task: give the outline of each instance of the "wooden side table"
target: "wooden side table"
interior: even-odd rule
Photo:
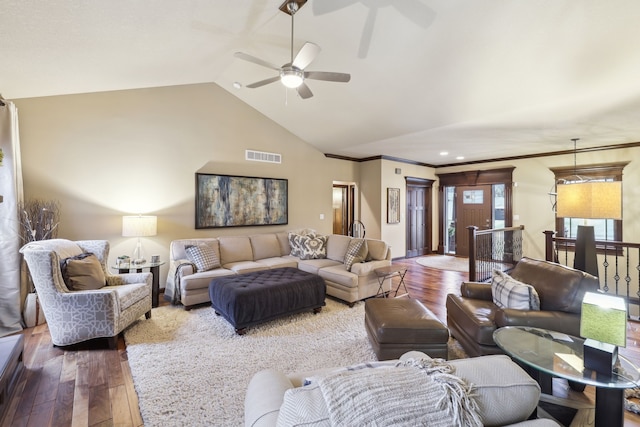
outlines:
[[[394,297],[398,297],[398,293],[401,286],[404,287],[405,293],[399,296],[406,296],[410,297],[408,291],[404,282],[404,278],[408,270],[407,267],[390,265],[385,267],[376,268],[374,271],[377,277],[379,284],[379,288],[376,297],[380,295],[386,298],[388,294],[384,292],[383,285],[385,280],[390,279],[398,275],[400,279],[397,287],[395,291]],[[391,292],[391,288],[389,292]]]
[[[158,307],[159,303],[159,267],[165,264],[165,261],[161,261],[156,263],[148,262],[141,264],[135,264],[131,263],[125,265],[111,266],[112,269],[117,270],[119,274],[123,274],[131,272],[142,272],[144,268],[149,268],[152,275],[152,307],[154,308]]]

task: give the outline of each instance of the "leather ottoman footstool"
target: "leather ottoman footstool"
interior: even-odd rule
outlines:
[[[419,301],[405,298],[394,299],[382,298],[372,298],[365,301],[365,328],[371,344],[379,360],[397,359],[406,352],[412,350],[422,351],[433,358],[448,359],[448,346],[449,332],[446,326],[436,318],[434,314]]]

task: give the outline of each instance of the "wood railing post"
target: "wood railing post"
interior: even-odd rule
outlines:
[[[545,260],[548,261],[555,262],[555,260],[553,248],[553,236],[555,233],[555,231],[546,230],[543,232],[545,235]]]
[[[469,281],[476,281],[476,232],[479,228],[476,226],[468,226],[467,228],[469,231],[468,237],[469,241],[468,240],[469,264]]]

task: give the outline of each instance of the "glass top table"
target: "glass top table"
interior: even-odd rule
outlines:
[[[623,425],[624,417],[624,389],[636,387],[640,379],[640,372],[636,366],[623,356],[618,356],[618,361],[611,375],[603,374],[584,368],[583,357],[584,339],[549,330],[530,327],[514,326],[501,328],[494,332],[493,337],[496,344],[506,353],[513,358],[545,374],[596,387],[596,406],[595,410],[596,426],[608,426]]]

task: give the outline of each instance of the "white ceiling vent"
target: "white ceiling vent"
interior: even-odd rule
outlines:
[[[245,150],[245,159],[251,161],[256,161],[281,164],[282,158],[281,154],[264,152],[252,150]]]

